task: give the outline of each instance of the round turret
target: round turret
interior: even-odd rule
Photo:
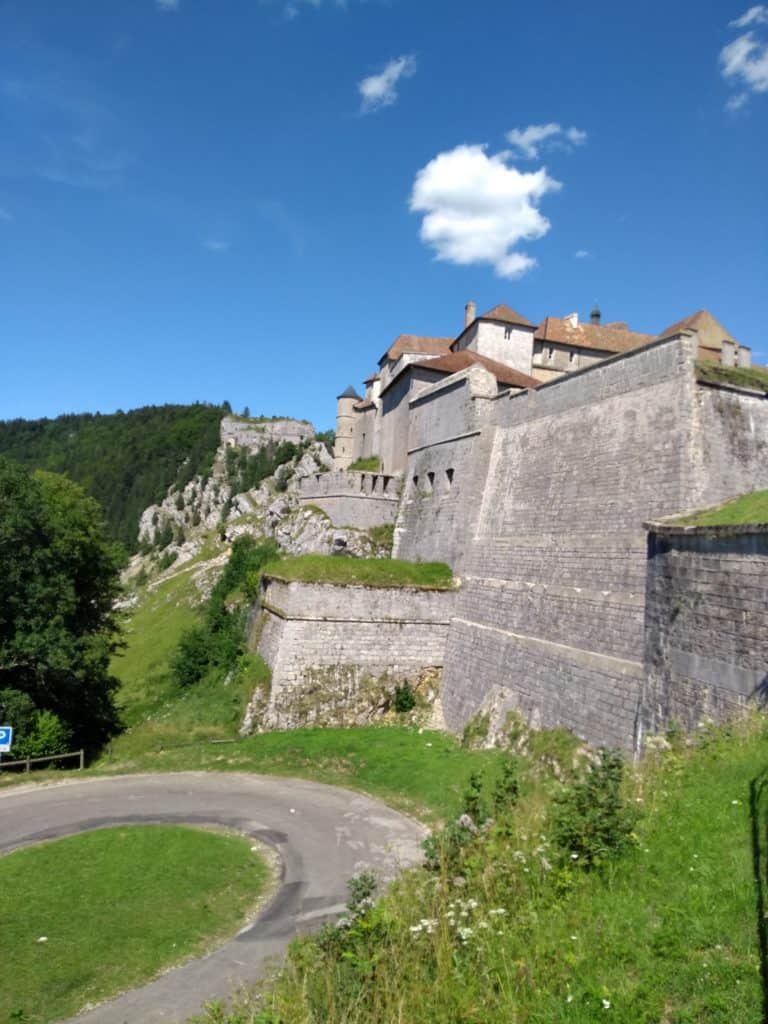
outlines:
[[[334,469],[345,469],[355,460],[354,441],[356,416],[355,411],[355,404],[362,400],[350,384],[337,398],[336,437],[334,449]]]

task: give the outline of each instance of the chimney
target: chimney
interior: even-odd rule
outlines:
[[[474,301],[470,300],[465,304],[464,328],[468,327],[476,318],[476,305]]]
[[[565,316],[563,319],[568,325],[570,327],[574,329],[578,327],[579,320],[577,312],[573,312]]]
[[[591,323],[595,325],[600,325],[601,319],[601,312],[596,302],[591,310],[590,317]]]

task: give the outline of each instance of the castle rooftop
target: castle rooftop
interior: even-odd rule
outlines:
[[[580,323],[575,316],[562,318],[549,316],[545,318],[537,328],[534,337],[536,341],[552,342],[580,348],[596,350],[614,354],[623,353],[652,342],[656,338],[652,335],[632,331],[623,323],[613,323],[602,325],[594,323]]]
[[[453,374],[464,370],[473,365],[480,365],[493,374],[497,381],[501,384],[522,389],[535,388],[542,382],[505,364],[496,361],[466,349],[458,352],[451,352],[445,355],[414,364],[419,367],[448,374]]]

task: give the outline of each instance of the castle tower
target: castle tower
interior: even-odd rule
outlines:
[[[351,385],[337,397],[336,438],[334,449],[334,469],[346,469],[357,457],[356,448],[355,427],[356,421],[355,404],[362,399]]]

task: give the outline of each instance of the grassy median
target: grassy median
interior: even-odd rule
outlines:
[[[239,836],[186,827],[152,825],[103,829],[19,850],[0,858],[0,891],[9,897],[0,935],[0,1021],[22,1024],[42,1024],[70,1016],[86,1006],[142,984],[166,968],[207,950],[242,926],[265,889],[270,874],[265,861],[251,849],[251,842]]]

